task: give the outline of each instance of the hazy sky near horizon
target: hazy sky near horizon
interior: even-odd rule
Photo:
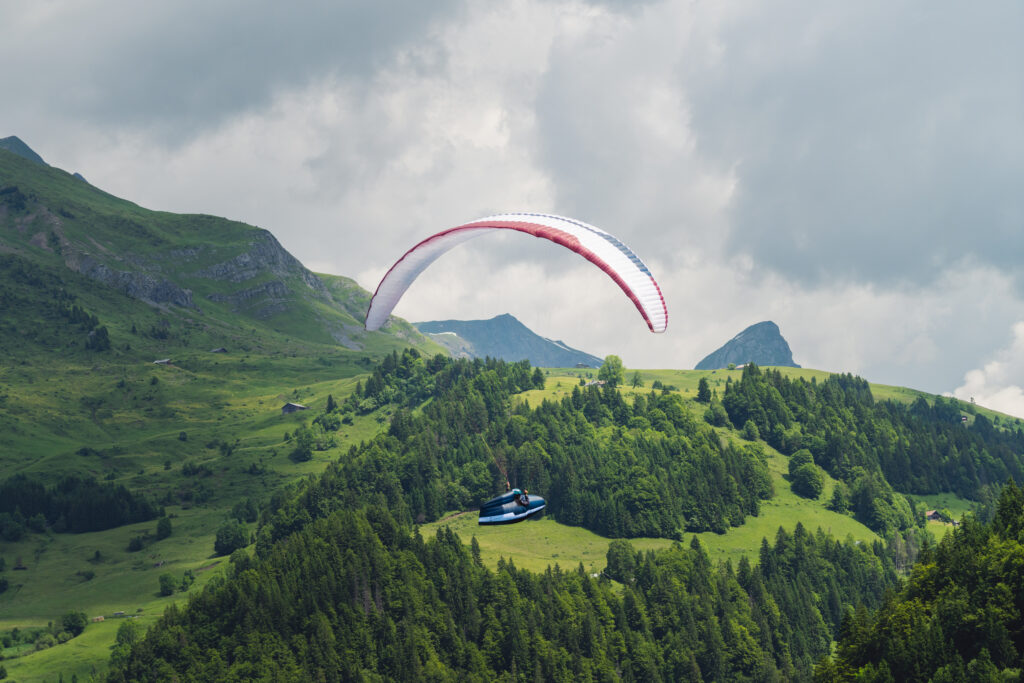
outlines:
[[[181,1],[156,5],[117,0],[47,0],[0,5],[0,61],[11,66],[0,71],[0,136],[17,135],[54,166],[81,173],[96,186],[152,209],[221,215],[267,228],[310,269],[353,277],[371,292],[394,259],[432,232],[496,212],[537,211],[571,216],[613,232],[644,259],[661,284],[669,309],[669,332],[655,336],[610,279],[573,254],[522,235],[477,238],[443,257],[414,284],[394,313],[410,320],[488,318],[508,311],[540,333],[600,356],[617,352],[629,367],[689,368],[749,324],[774,319],[803,366],[860,374],[873,381],[948,393],[1024,417],[1024,21],[1020,2],[588,2],[575,1],[266,3]]]

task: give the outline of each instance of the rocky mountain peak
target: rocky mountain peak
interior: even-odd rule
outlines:
[[[728,367],[730,363],[740,365],[750,362],[766,366],[801,367],[794,362],[791,349],[781,334],[779,327],[773,321],[763,321],[750,326],[742,331],[717,350],[707,356],[695,366],[696,370],[708,370]]]

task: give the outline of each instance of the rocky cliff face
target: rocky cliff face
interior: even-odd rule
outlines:
[[[267,319],[286,310],[300,296],[307,294],[325,301],[330,300],[330,296],[321,280],[284,249],[272,234],[261,230],[259,236],[252,241],[246,250],[229,259],[201,269],[193,273],[194,277],[230,283],[242,283],[261,278],[263,282],[232,292],[220,292],[209,294],[207,298],[212,301],[228,303],[234,312],[244,312],[260,319]],[[301,282],[298,292],[287,285],[287,280],[297,280]],[[274,278],[266,281],[268,275]]]
[[[801,367],[794,362],[790,347],[782,336],[778,326],[773,321],[765,321],[750,326],[738,334],[719,349],[710,354],[695,366],[696,370],[708,370],[728,367],[730,363],[740,365],[750,362],[765,366]]]
[[[240,283],[268,273],[278,278],[297,276],[311,289],[321,297],[327,296],[323,283],[312,273],[305,268],[297,259],[284,249],[272,234],[261,230],[259,236],[251,242],[247,250],[223,262],[208,266],[192,274],[196,277],[235,283]]]
[[[68,267],[90,278],[132,297],[153,305],[171,304],[187,308],[194,308],[192,292],[175,284],[169,280],[141,271],[128,271],[116,270],[87,255],[71,253],[64,261]]]

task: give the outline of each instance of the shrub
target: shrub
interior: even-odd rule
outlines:
[[[34,642],[34,647],[36,651],[47,649],[57,644],[54,635],[45,632]]]
[[[258,508],[251,498],[248,498],[235,504],[231,510],[231,517],[242,522],[255,522],[258,518]]]
[[[172,533],[172,525],[170,519],[167,517],[163,517],[158,522],[156,530],[156,537],[158,541],[169,537]]]
[[[62,628],[73,636],[79,635],[85,628],[88,623],[87,615],[83,612],[77,611],[70,611],[61,618],[61,622]]]
[[[174,576],[169,573],[164,573],[159,576],[159,591],[161,596],[169,596],[173,594],[177,588],[178,584]]]
[[[325,413],[315,418],[313,422],[320,425],[326,431],[337,431],[341,425],[341,416],[334,413]]]
[[[790,476],[793,476],[797,469],[808,464],[814,464],[812,453],[807,449],[800,449],[791,455],[788,465],[788,469]]]
[[[218,529],[215,540],[214,552],[218,555],[228,555],[237,549],[245,547],[249,544],[249,534],[246,524],[232,520],[225,523]]]
[[[823,488],[823,479],[817,467],[812,462],[798,466],[791,476],[791,488],[796,494],[806,498],[815,499],[819,497]]]
[[[729,421],[728,415],[720,402],[713,402],[704,414],[704,420],[711,425],[721,427],[728,425]]]
[[[46,519],[42,513],[38,513],[28,519],[27,522],[28,528],[38,533],[44,532],[46,528]]]
[[[183,591],[187,591],[195,581],[195,575],[193,570],[189,569],[184,572],[184,574],[180,584],[179,590]]]

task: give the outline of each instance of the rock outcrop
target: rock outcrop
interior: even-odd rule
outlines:
[[[327,294],[325,287],[319,278],[303,266],[297,259],[284,249],[272,234],[261,230],[259,236],[252,242],[247,250],[223,262],[209,266],[193,273],[193,276],[220,281],[240,283],[268,273],[280,278],[298,276],[302,281],[319,295],[326,298]]]
[[[79,255],[69,257],[65,262],[68,267],[92,279],[122,292],[128,296],[155,305],[172,304],[187,308],[195,308],[191,291],[181,287],[170,281],[144,272],[115,270],[89,256]]]

